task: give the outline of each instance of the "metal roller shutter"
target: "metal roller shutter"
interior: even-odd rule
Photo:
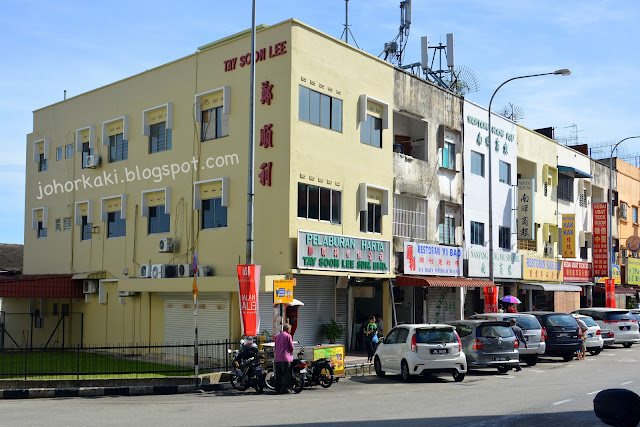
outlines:
[[[335,277],[331,276],[309,276],[300,275],[296,276],[296,285],[294,288],[294,298],[299,300],[305,304],[304,306],[299,308],[298,317],[298,325],[293,339],[299,341],[301,346],[313,346],[317,344],[325,343],[326,339],[321,332],[321,326],[336,317],[335,312],[336,303],[335,298]],[[346,329],[346,315],[344,319],[345,331]]]
[[[259,304],[258,310],[260,317],[260,333],[266,330],[271,336],[273,333],[273,324],[274,318],[273,313],[273,292],[267,292],[263,293],[260,293],[258,298]]]
[[[427,319],[428,323],[440,323],[449,321],[458,320],[458,311],[456,307],[458,303],[456,293],[456,288],[450,287],[429,287],[427,299],[428,306],[427,313]]]
[[[199,306],[198,313],[198,338],[200,342],[229,339],[229,295],[223,296],[201,296],[198,302]],[[192,342],[194,337],[193,301],[191,295],[184,295],[174,296],[165,296],[164,311],[164,343]]]

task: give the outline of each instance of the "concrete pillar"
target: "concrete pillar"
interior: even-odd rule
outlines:
[[[392,301],[389,284],[390,280],[384,280],[382,285],[383,293],[383,305],[381,314],[383,319],[383,332],[385,335],[391,330],[392,326],[393,313],[392,310]]]

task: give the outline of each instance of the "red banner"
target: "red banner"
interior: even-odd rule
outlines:
[[[607,236],[608,224],[607,219],[608,211],[608,207],[607,203],[593,203],[593,210],[593,275],[596,277],[609,277],[608,266],[608,262],[609,252]]]
[[[242,322],[242,336],[256,336],[260,328],[260,323],[258,307],[258,296],[260,281],[260,265],[237,265],[237,271],[239,282],[239,299]]]
[[[484,313],[498,313],[498,287],[494,286],[492,287],[484,287],[484,294],[485,304]]]
[[[616,308],[615,293],[615,279],[607,279],[606,278],[605,283],[606,306],[608,308]]]
[[[591,263],[579,261],[568,261],[564,260],[566,261],[562,261],[563,275],[563,281],[568,282],[592,282],[593,280],[592,268]]]

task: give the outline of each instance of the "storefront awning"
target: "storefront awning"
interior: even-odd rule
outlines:
[[[615,294],[635,295],[636,292],[640,289],[636,289],[618,286],[615,287]],[[600,285],[596,286],[595,285],[594,291],[597,293],[605,293],[605,287]]]
[[[593,178],[592,175],[570,166],[563,166],[559,165],[558,168],[558,172],[571,176],[575,178]]]
[[[443,287],[487,287],[494,286],[493,282],[488,280],[470,279],[465,278],[445,277],[410,276],[397,276],[396,281],[396,286],[420,286]]]
[[[539,290],[548,291],[578,292],[582,291],[582,286],[563,284],[541,283],[522,283],[519,285],[519,289]]]
[[[72,276],[72,280],[94,280],[105,279],[106,277],[106,272],[104,271],[96,271],[92,272],[89,272],[77,273]]]
[[[82,282],[73,281],[71,275],[25,275],[14,278],[0,280],[0,297],[11,298],[84,298]]]

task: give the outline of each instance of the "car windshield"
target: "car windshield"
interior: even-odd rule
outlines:
[[[582,320],[586,325],[590,327],[597,326],[599,325],[590,317],[579,317],[578,319]]]
[[[606,320],[609,321],[629,321],[634,320],[630,312],[626,311],[617,311],[615,312],[610,312],[606,313]]]
[[[491,338],[497,338],[499,337],[504,338],[511,337],[513,334],[511,328],[507,326],[495,325],[481,325],[478,329],[478,336],[482,337]]]
[[[541,327],[538,321],[535,317],[527,317],[523,316],[521,317],[513,317],[516,321],[517,326],[521,327],[520,328],[528,330],[533,329],[541,329]],[[505,319],[510,321],[510,318]]]
[[[453,330],[445,329],[417,329],[415,333],[416,335],[416,343],[428,344],[441,343],[454,343],[458,341]]]
[[[554,327],[573,327],[577,328],[577,323],[574,317],[570,315],[564,314],[566,315],[549,315],[547,318],[547,322],[549,326]]]

